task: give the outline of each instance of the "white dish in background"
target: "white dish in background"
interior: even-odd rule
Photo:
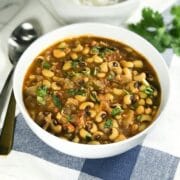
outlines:
[[[162,0],[139,0],[137,5],[135,9],[128,14],[127,13],[128,11],[121,10],[123,9],[118,9],[118,11],[121,11],[126,14],[122,15],[124,14],[116,14],[117,17],[117,15],[124,16],[121,20],[121,18],[117,18],[113,20],[113,22],[109,20],[107,21],[102,20],[104,21],[103,22],[112,24],[117,25],[119,25],[123,23],[127,20],[127,17],[130,17],[130,22],[137,21],[140,17],[141,11],[143,7],[150,7],[161,12],[165,11],[167,9],[174,4],[177,0],[170,0],[166,1]],[[75,18],[76,18],[78,22],[79,22],[77,14],[74,15],[77,17],[73,17],[73,19],[66,21],[67,17],[63,18],[65,16],[60,14],[64,14],[66,11],[66,9],[62,6],[59,5],[54,2],[58,1],[59,3],[63,3],[61,2],[64,1],[69,3],[69,2],[73,0],[61,0],[61,1],[55,0],[49,0],[43,1],[45,0],[40,0],[41,2],[55,18],[56,20],[62,24],[66,24],[72,22],[76,22],[72,20]],[[71,12],[71,16],[70,17],[74,14],[74,10],[72,8]],[[98,21],[99,20],[95,17],[94,21]],[[114,9],[112,12],[115,15]],[[92,20],[93,19],[89,20],[92,21]],[[100,7],[95,7],[98,8]],[[125,10],[127,9],[126,7]],[[116,6],[115,4],[114,6]],[[84,21],[86,21],[85,19]],[[135,3],[135,0],[134,1]],[[78,13],[79,15],[79,12]]]
[[[89,6],[78,3],[74,0],[48,0],[48,2],[45,2],[41,0],[41,2],[46,4],[46,7],[49,7],[50,10],[55,16],[60,18],[67,24],[78,22],[103,22],[117,25],[123,22],[129,18],[137,9],[140,4],[140,0],[127,0],[116,4],[104,6]]]
[[[50,146],[57,150],[70,155],[79,157],[84,158],[101,158],[113,156],[124,152],[132,148],[141,143],[147,134],[152,128],[156,124],[160,121],[160,116],[164,110],[168,100],[169,94],[169,90],[170,86],[168,69],[165,63],[160,54],[152,45],[142,38],[134,33],[125,29],[118,27],[105,24],[95,23],[84,23],[80,24],[76,24],[63,27],[46,34],[40,38],[29,47],[21,57],[16,67],[14,75],[14,79],[13,87],[15,95],[16,101],[27,123],[32,130],[39,138]],[[23,101],[22,92],[22,88],[25,75],[30,65],[37,56],[45,49],[59,40],[74,36],[78,36],[88,34],[117,40],[126,44],[136,50],[143,55],[150,63],[154,68],[158,75],[161,86],[161,91],[162,97],[159,114],[154,122],[146,129],[140,133],[126,140],[120,142],[102,145],[94,145],[80,144],[64,140],[53,135],[49,133],[37,125],[32,119],[29,115],[24,105]]]

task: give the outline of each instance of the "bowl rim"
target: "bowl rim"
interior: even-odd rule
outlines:
[[[30,128],[36,135],[40,138],[38,134],[36,133],[34,128],[39,130],[43,134],[48,136],[51,138],[56,139],[68,145],[81,148],[86,148],[91,147],[89,148],[95,149],[101,147],[101,148],[105,147],[110,148],[121,145],[126,144],[136,139],[137,139],[144,134],[148,134],[147,133],[159,120],[161,116],[165,110],[167,106],[169,99],[170,90],[170,86],[166,89],[167,93],[167,98],[165,102],[161,111],[152,123],[144,130],[133,136],[126,139],[122,141],[106,144],[95,145],[87,144],[83,144],[77,143],[70,141],[65,140],[54,135],[48,132],[35,123],[28,113],[23,102],[18,98],[18,93],[17,93],[20,88],[16,86],[17,77],[18,71],[17,71],[22,61],[26,61],[25,60],[24,58],[28,51],[32,51],[32,50],[34,46],[42,41],[42,39],[46,39],[53,34],[57,33],[56,32],[65,30],[71,27],[86,26],[101,26],[118,29],[120,31],[126,31],[134,36],[135,36],[142,41],[152,49],[159,57],[165,71],[166,71],[168,79],[167,80],[169,84],[170,85],[170,77],[168,68],[162,56],[150,43],[140,36],[135,33],[124,28],[102,23],[86,22],[88,23],[77,23],[58,28],[52,31],[47,33],[39,38],[34,42],[30,45],[20,58],[20,59],[15,70],[13,80],[13,89],[17,104],[26,122]],[[52,40],[51,45],[48,44],[48,47],[54,44],[56,43]],[[131,47],[132,46],[125,43],[122,40],[122,43],[126,44]],[[28,71],[27,70],[29,66],[26,67],[26,72]],[[110,40],[111,39],[111,35],[109,35]],[[41,49],[41,53],[43,50],[45,49]],[[33,129],[32,127],[31,129],[31,125],[34,127]],[[72,37],[73,37],[77,35],[73,35]],[[135,49],[138,53],[139,51]],[[50,144],[45,141],[45,143]],[[32,60],[31,64],[34,61]],[[158,72],[156,72],[157,74],[158,76]],[[24,78],[25,74],[23,74]],[[39,51],[38,54],[40,53]]]

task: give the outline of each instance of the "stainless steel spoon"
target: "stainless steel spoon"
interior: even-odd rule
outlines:
[[[40,36],[41,32],[41,27],[38,21],[34,19],[31,19],[31,20],[24,22],[17,27],[16,27],[9,38],[8,43],[8,55],[11,62],[13,66],[6,81],[4,86],[0,95],[0,120],[3,121],[4,120],[2,131],[0,128],[0,154],[8,154],[11,149],[13,140],[14,129],[15,121],[14,122],[15,114],[15,104],[14,95],[12,91],[12,76],[15,66],[17,63],[19,59],[22,54],[30,44]],[[2,120],[2,112],[6,110],[6,115],[4,119]],[[6,107],[7,100],[9,100],[10,98],[10,102],[8,103],[8,107]]]

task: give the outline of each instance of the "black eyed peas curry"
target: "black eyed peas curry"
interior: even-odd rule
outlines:
[[[26,108],[32,118],[37,124],[47,131],[57,136],[77,143],[90,144],[106,144],[121,141],[130,137],[142,131],[150,125],[156,116],[160,103],[161,92],[160,87],[156,73],[146,59],[133,49],[119,42],[105,38],[89,36],[83,36],[58,42],[42,52],[34,61],[26,74],[23,87],[23,97]]]

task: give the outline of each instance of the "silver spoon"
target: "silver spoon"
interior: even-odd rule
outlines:
[[[2,122],[2,112],[6,110],[6,115],[4,119],[4,124],[2,129],[0,129],[0,154],[8,154],[11,149],[12,145],[14,130],[15,119],[14,121],[15,113],[15,104],[14,95],[12,91],[12,75],[15,67],[20,57],[30,44],[39,37],[41,33],[41,29],[40,25],[38,21],[33,19],[26,22],[24,22],[17,27],[15,29],[10,36],[8,42],[8,55],[11,62],[13,66],[9,74],[4,86],[0,95],[0,115],[1,119],[0,119]],[[8,107],[5,106],[9,97],[10,95],[10,102],[8,103]]]

